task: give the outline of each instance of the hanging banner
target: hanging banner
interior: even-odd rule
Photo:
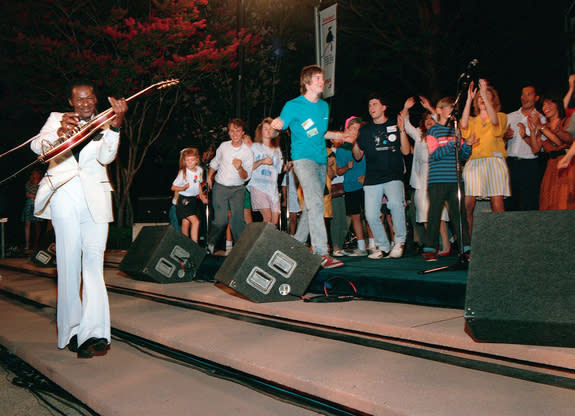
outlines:
[[[336,34],[337,28],[336,15],[337,3],[325,9],[320,11],[320,42],[321,66],[324,72],[325,83],[323,96],[325,99],[334,95],[335,83],[336,43]]]

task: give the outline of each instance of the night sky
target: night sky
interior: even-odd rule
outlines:
[[[441,69],[439,90],[441,96],[457,94],[457,80],[472,59],[479,59],[479,76],[488,79],[498,90],[502,104],[502,111],[509,112],[516,110],[520,105],[519,96],[523,83],[534,83],[541,93],[562,98],[568,87],[567,80],[574,63],[568,61],[569,39],[564,30],[565,20],[564,16],[572,1],[568,0],[537,1],[533,0],[516,1],[470,0],[465,2],[470,10],[466,19],[454,28],[464,34],[451,40],[443,48],[446,58]],[[368,41],[358,42],[345,34],[340,34],[338,48],[336,82],[336,96],[332,105],[333,121],[344,119],[351,106],[354,112],[362,111],[365,115],[365,98],[371,90],[379,91],[390,98],[390,104],[398,111],[405,99],[411,95],[430,95],[427,87],[416,75],[407,71],[395,71],[391,73],[384,68],[378,69],[378,62],[370,61],[368,53],[375,48]],[[351,75],[357,65],[370,66],[372,76],[355,78]],[[341,20],[346,19],[343,10],[339,10]],[[446,8],[450,2],[441,2]]]

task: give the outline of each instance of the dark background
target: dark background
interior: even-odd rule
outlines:
[[[403,42],[410,36],[417,41],[418,21],[413,2],[405,0],[405,12],[397,12],[397,3],[381,1],[383,14],[373,16],[376,28],[370,28],[367,23],[350,10],[350,4],[371,4],[365,1],[339,2],[338,18],[336,81],[336,95],[328,100],[331,110],[331,129],[340,129],[345,119],[353,114],[368,118],[366,96],[373,91],[379,91],[385,96],[391,115],[400,110],[406,98],[413,95],[427,95],[434,101],[444,95],[457,95],[457,80],[471,59],[479,59],[478,74],[491,82],[499,92],[504,113],[513,111],[520,107],[519,97],[521,88],[525,83],[535,84],[542,94],[561,98],[567,90],[567,77],[574,67],[570,57],[571,35],[566,32],[565,16],[572,2],[567,0],[535,1],[466,1],[463,6],[454,0],[440,1],[443,12],[435,23],[443,35],[438,43],[437,78],[432,89],[423,73],[427,63],[418,59]],[[313,6],[320,2],[305,0],[292,0],[300,4],[298,26],[291,29],[292,39],[298,46],[295,51],[284,50],[282,57],[286,71],[280,79],[281,89],[271,115],[277,116],[284,102],[299,94],[299,67],[314,63],[313,24]],[[160,146],[149,155],[133,186],[132,196],[135,201],[141,196],[170,196],[169,188],[177,169],[173,150]],[[0,154],[37,133],[50,111],[66,111],[66,102],[59,108],[47,108],[39,112],[12,110],[0,80],[0,92],[3,104],[0,125],[3,133]],[[24,184],[29,172],[24,173],[0,187],[0,215],[10,217],[9,227],[12,237],[18,240],[22,226],[19,219],[24,197]],[[0,160],[0,173],[3,178],[36,159],[30,150],[22,149]],[[392,49],[382,46],[376,29],[380,20],[392,38]],[[34,79],[22,80],[21,94],[34,94]],[[262,116],[256,111],[247,116],[250,135]],[[385,5],[389,3],[389,11],[396,10],[394,15],[385,14]],[[288,40],[280,37],[273,40],[285,45]],[[4,50],[5,53],[18,54],[18,50]],[[322,8],[332,3],[323,1]],[[395,21],[397,28],[389,30]],[[10,16],[4,16],[4,25]],[[171,132],[179,127],[172,126]]]

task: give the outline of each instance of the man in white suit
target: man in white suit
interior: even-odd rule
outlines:
[[[110,342],[110,319],[108,299],[103,274],[103,263],[108,231],[108,223],[113,221],[111,193],[112,189],[105,167],[115,159],[119,143],[120,128],[128,107],[124,99],[118,100],[108,97],[115,115],[109,126],[80,144],[72,150],[67,150],[50,160],[46,174],[40,183],[35,202],[35,215],[42,218],[51,219],[55,230],[57,258],[58,284],[57,324],[58,328],[58,346],[61,350],[67,346],[82,359],[105,354]],[[64,113],[52,112],[37,138],[31,142],[32,151],[40,155],[76,127],[90,121],[96,114],[97,98],[92,84],[84,82],[73,83],[69,91],[69,102],[74,112]]]

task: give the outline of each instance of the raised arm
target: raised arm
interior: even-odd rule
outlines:
[[[571,100],[573,92],[575,89],[575,74],[571,74],[569,77],[568,81],[569,85],[569,88],[566,94],[563,99],[564,110],[565,109],[567,109]]]
[[[469,85],[466,103],[462,114],[460,127],[463,129],[467,129],[469,125],[469,119],[471,111],[471,106],[476,93],[473,81]]]
[[[499,126],[499,121],[497,116],[497,112],[494,107],[488,95],[488,82],[484,79],[479,79],[479,93],[485,105],[490,121],[493,126]]]
[[[401,151],[403,155],[407,155],[411,153],[411,146],[405,130],[404,124],[404,120],[400,113],[397,117],[397,122],[400,132],[401,147]]]
[[[432,115],[436,115],[436,111],[431,104],[430,100],[427,97],[423,96],[419,96],[420,102],[421,104],[424,108],[432,113]]]

